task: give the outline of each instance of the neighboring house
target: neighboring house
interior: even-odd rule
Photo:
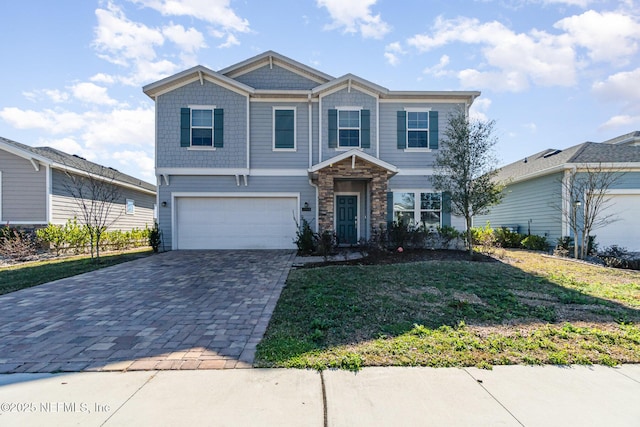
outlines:
[[[156,187],[151,184],[109,168],[95,164],[75,155],[71,155],[49,147],[32,147],[0,137],[0,220],[2,224],[18,225],[26,227],[45,227],[48,223],[61,224],[77,216],[80,223],[82,217],[77,203],[70,193],[70,175],[83,176],[96,175],[108,182],[112,182],[119,187],[121,199],[111,210],[112,222],[110,229],[128,230],[135,228],[154,227],[154,205],[156,201]]]
[[[637,216],[640,211],[640,132],[633,132],[601,143],[587,142],[561,150],[549,149],[533,155],[503,167],[499,172],[497,179],[507,183],[502,203],[493,207],[488,215],[474,217],[474,225],[480,226],[489,221],[493,228],[504,226],[516,229],[520,232],[546,236],[550,244],[555,244],[560,236],[572,236],[568,220],[573,213],[570,209],[581,208],[574,201],[568,200],[568,194],[563,189],[562,180],[575,170],[579,173],[587,166],[620,173],[620,177],[608,192],[609,204],[603,215],[613,215],[613,222],[592,232],[600,248],[616,244],[633,251],[640,251],[640,229]]]
[[[430,182],[435,155],[440,148],[439,132],[446,127],[449,115],[458,108],[466,111],[480,93],[475,91],[392,91],[351,74],[336,78],[271,51],[216,72],[199,65],[144,87],[144,92],[156,102],[156,173],[158,177],[159,223],[166,247],[174,249],[231,248],[295,248],[296,224],[303,218],[317,231],[335,231],[341,244],[355,244],[395,220],[432,227],[443,225],[465,226],[463,220],[451,217],[443,208],[441,195],[435,192]]]

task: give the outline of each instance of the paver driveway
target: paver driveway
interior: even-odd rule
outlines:
[[[256,346],[264,334],[294,258],[293,251],[172,251],[0,296],[0,373],[98,370],[205,369],[247,367],[253,362]]]

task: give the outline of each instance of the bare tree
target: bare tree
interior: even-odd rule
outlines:
[[[96,165],[93,170],[83,173],[65,171],[67,179],[64,184],[64,188],[73,198],[79,210],[81,222],[85,225],[89,234],[91,258],[99,261],[100,253],[100,243],[103,233],[122,215],[123,206],[118,203],[122,196],[120,189],[115,183],[115,170]]]
[[[560,207],[564,218],[574,234],[574,257],[584,259],[588,254],[588,242],[592,232],[616,221],[615,213],[606,213],[611,204],[611,198],[608,194],[609,189],[622,178],[623,173],[604,168],[600,163],[594,166],[586,164],[567,172],[562,182],[562,190],[568,203]],[[582,244],[579,252],[578,237],[580,236]]]
[[[436,190],[449,193],[451,202],[450,210],[453,214],[464,217],[466,221],[466,242],[470,257],[473,253],[473,249],[471,228],[473,216],[487,213],[490,207],[501,201],[503,186],[495,181],[497,160],[494,153],[494,147],[497,141],[493,135],[494,121],[470,121],[463,109],[450,116],[447,129],[444,133],[443,146],[436,157],[435,164],[435,172],[431,179]]]

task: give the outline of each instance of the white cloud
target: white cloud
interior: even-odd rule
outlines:
[[[619,129],[627,127],[637,126],[640,125],[640,114],[636,115],[619,115],[611,117],[608,121],[602,124],[599,128],[601,130]]]
[[[194,28],[185,29],[182,25],[176,25],[172,24],[164,27],[162,30],[163,35],[168,39],[174,43],[181,49],[189,53],[193,53],[202,48],[206,47],[203,34]]]
[[[596,96],[605,101],[621,101],[627,103],[640,103],[640,68],[636,68],[635,70],[618,73],[610,76],[604,81],[595,82],[592,87],[592,90]]]
[[[44,136],[40,138],[39,145],[48,145],[71,154],[76,154],[105,165],[109,164],[108,160],[113,159],[123,167],[116,167],[126,173],[141,176],[148,180],[153,180],[154,120],[154,107],[130,109],[117,108],[109,111],[88,111],[81,113],[48,109],[40,111],[26,110],[11,107],[0,110],[0,117],[15,128],[40,130]],[[133,152],[137,153],[136,167],[132,167],[132,156],[113,153],[124,153]]]
[[[12,126],[19,129],[40,129],[52,134],[57,134],[74,132],[80,129],[84,126],[84,122],[83,115],[68,111],[55,111],[50,109],[46,109],[41,111],[28,110],[24,110],[14,107],[5,107],[0,112],[0,117]]]
[[[55,103],[63,103],[69,101],[69,94],[65,92],[61,91],[57,89],[46,89],[42,90],[26,91],[22,93],[27,99],[35,102],[39,101],[43,96],[47,98],[51,101]]]
[[[632,16],[614,12],[605,12],[601,13],[590,10],[581,15],[577,15],[565,18],[555,23],[554,27],[565,31],[573,44],[587,49],[589,57],[594,61],[608,62],[617,65],[626,65],[633,55],[638,52],[640,37],[640,22]]]
[[[113,77],[113,76],[102,73],[98,73],[91,77],[90,78],[89,80],[95,83],[112,84],[117,80]]]
[[[109,2],[106,9],[96,9],[96,14],[98,21],[98,25],[95,30],[94,46],[101,53],[100,57],[117,65],[129,66],[131,61],[152,60],[156,58],[155,46],[160,46],[165,42],[161,31],[149,27],[143,24],[130,21],[119,7]]]
[[[529,123],[527,123],[523,124],[523,127],[528,130],[532,134],[537,132],[537,126],[535,123],[531,122]]]
[[[446,69],[450,62],[450,59],[448,55],[442,55],[439,61],[439,63],[431,67],[428,67],[423,70],[423,73],[431,75],[438,77],[444,76],[450,74]]]
[[[230,6],[230,0],[129,0],[135,3],[141,4],[157,11],[166,16],[187,16],[202,20],[221,27],[227,31],[244,32],[250,32],[250,26],[248,20],[239,17]]]
[[[406,53],[402,48],[400,42],[394,42],[389,44],[385,47],[385,51],[384,56],[387,60],[390,65],[394,66],[398,65],[400,60],[399,56]]]
[[[236,37],[232,34],[228,34],[225,42],[217,46],[220,48],[226,48],[231,47],[235,45],[239,45],[240,43]]]
[[[119,102],[107,95],[107,89],[90,82],[82,82],[70,87],[71,92],[75,98],[83,102],[91,104],[108,105],[115,105]]]
[[[492,102],[490,98],[477,98],[473,103],[470,108],[469,113],[469,117],[474,120],[486,121],[489,120],[487,114]]]
[[[580,7],[585,8],[591,3],[595,0],[542,0],[540,1],[544,4],[558,4],[572,6],[576,6]]]
[[[140,175],[146,179],[153,182],[155,175],[155,165],[154,158],[144,151],[134,151],[127,150],[123,151],[118,151],[113,153],[111,157],[122,165],[128,168],[132,167],[140,171]]]
[[[391,27],[385,22],[381,18],[380,14],[373,15],[371,11],[371,7],[376,4],[377,0],[317,0],[317,6],[326,8],[334,22],[324,27],[329,30],[344,28],[344,33],[355,33],[360,32],[364,38],[370,38],[379,39],[383,37],[391,31]]]

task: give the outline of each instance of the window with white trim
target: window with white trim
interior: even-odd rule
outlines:
[[[180,109],[180,143],[181,147],[191,147],[203,149],[223,148],[224,121],[224,110],[213,106],[196,105]]]
[[[296,110],[292,107],[274,107],[273,112],[273,150],[295,151],[296,147]]]
[[[193,108],[191,111],[191,129],[192,133],[191,144],[193,146],[213,146],[213,109],[199,109]]]
[[[429,122],[429,115],[427,111],[407,111],[406,118],[407,116],[407,148],[428,148]]]
[[[441,226],[442,216],[442,198],[441,193],[423,192],[393,192],[393,221],[399,224],[414,228],[419,227],[423,227],[428,230]]]
[[[338,110],[338,147],[360,147],[360,110]]]
[[[131,215],[135,214],[135,203],[133,199],[126,199],[126,205],[125,212],[127,215]]]

